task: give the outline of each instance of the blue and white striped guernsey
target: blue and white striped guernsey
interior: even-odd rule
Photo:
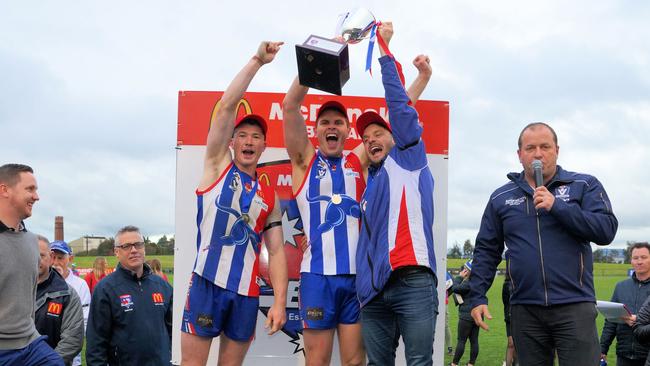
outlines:
[[[360,226],[360,214],[359,201],[365,188],[360,161],[354,153],[346,153],[340,158],[327,157],[316,151],[301,186],[295,196],[302,220],[304,232],[309,243],[303,255],[300,272],[327,275],[356,274],[356,269],[355,257]]]
[[[218,286],[245,296],[259,296],[258,274],[259,268],[259,254],[262,239],[261,235],[269,215],[273,210],[275,202],[275,193],[272,187],[265,185],[247,175],[232,163],[212,186],[203,191],[197,190],[197,255],[194,272]]]

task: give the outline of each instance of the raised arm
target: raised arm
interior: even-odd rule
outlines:
[[[232,160],[229,145],[232,137],[237,111],[237,106],[253,78],[261,67],[274,59],[283,42],[270,42],[266,41],[261,43],[255,55],[251,58],[230,83],[218,104],[217,110],[211,121],[206,146],[206,152],[204,162],[204,170],[199,189],[205,189],[215,181]]]
[[[419,55],[414,59],[413,64],[418,70],[418,75],[407,90],[407,93],[412,104],[415,105],[419,99],[422,93],[426,87],[430,79],[432,73],[432,69],[430,65],[430,60],[428,56],[424,55]]]
[[[309,88],[301,85],[297,76],[287,92],[283,101],[283,124],[285,145],[292,164],[293,174],[295,179],[298,172],[300,177],[306,172],[307,167],[316,151],[308,138],[305,120],[301,112],[301,106],[307,93]]]

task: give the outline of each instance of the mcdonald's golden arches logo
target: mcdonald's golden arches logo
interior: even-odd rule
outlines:
[[[239,100],[236,109],[236,116],[251,114],[252,110],[250,103],[245,99],[243,98]],[[216,115],[220,107],[221,99],[219,99],[216,103],[213,109],[211,115],[209,128],[215,121]]]
[[[270,179],[268,173],[264,172],[258,178],[258,180],[261,184],[262,182],[266,183],[267,186],[270,186]]]
[[[62,303],[50,302],[48,303],[47,314],[53,316],[58,316],[61,314],[62,310]]]
[[[158,292],[154,292],[156,293],[152,293],[152,298],[155,305],[160,305],[164,304],[164,299],[162,294]]]

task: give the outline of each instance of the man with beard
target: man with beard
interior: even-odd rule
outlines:
[[[391,123],[386,122],[378,113],[367,111],[358,118],[356,125],[370,163],[368,170],[367,186],[361,202],[362,222],[357,258],[357,294],[362,307],[361,314],[364,341],[370,365],[394,365],[395,351],[400,335],[404,342],[407,365],[432,365],[433,345],[438,308],[436,269],[433,238],[433,194],[434,182],[428,163],[424,143],[421,137],[423,130],[418,114],[413,105],[428,82],[431,72],[428,56],[420,55],[413,61],[420,74],[407,92],[402,82],[397,61],[380,47],[382,79]],[[385,22],[377,30],[388,45],[393,33],[393,23]]]

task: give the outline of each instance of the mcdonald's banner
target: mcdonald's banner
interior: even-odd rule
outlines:
[[[266,365],[270,362],[279,365],[304,365],[304,354],[301,321],[298,309],[298,296],[301,254],[300,243],[304,236],[297,206],[292,197],[291,169],[284,146],[282,127],[283,114],[281,106],[285,93],[265,93],[249,92],[240,100],[237,110],[238,115],[253,113],[263,116],[268,121],[267,147],[260,160],[258,168],[258,179],[274,185],[279,196],[282,209],[282,225],[285,242],[284,248],[288,263],[289,285],[287,296],[287,324],[276,335],[268,336],[264,326],[266,315],[273,302],[273,293],[268,270],[268,254],[264,245],[260,253],[260,300],[256,336],[247,354],[245,365]],[[174,325],[172,361],[180,364],[180,327],[183,308],[196,253],[196,198],[195,191],[202,174],[205,144],[212,117],[218,109],[222,92],[180,91],[179,98],[177,142],[176,201],[176,244],[174,290]],[[423,138],[425,142],[430,167],[435,179],[435,250],[437,258],[444,258],[446,253],[447,173],[449,110],[449,102],[420,100],[416,105],[424,130]],[[334,97],[327,95],[307,95],[301,109],[306,122],[309,138],[316,144],[314,125],[318,108],[326,101],[333,99],[340,101],[346,106],[353,127],[359,114],[371,109],[389,120],[384,98],[354,96]],[[438,336],[435,343],[434,364],[443,364],[444,336]],[[353,128],[346,144],[346,149],[353,149],[362,141]],[[439,318],[436,335],[444,335],[444,311],[440,311],[443,317]],[[213,343],[210,358],[215,364],[218,351],[218,337]],[[444,288],[440,286],[438,295],[440,304],[444,304]],[[444,262],[439,263],[438,278],[444,278]],[[397,364],[405,364],[402,351],[398,350]],[[339,364],[338,351],[335,347],[332,364]]]

